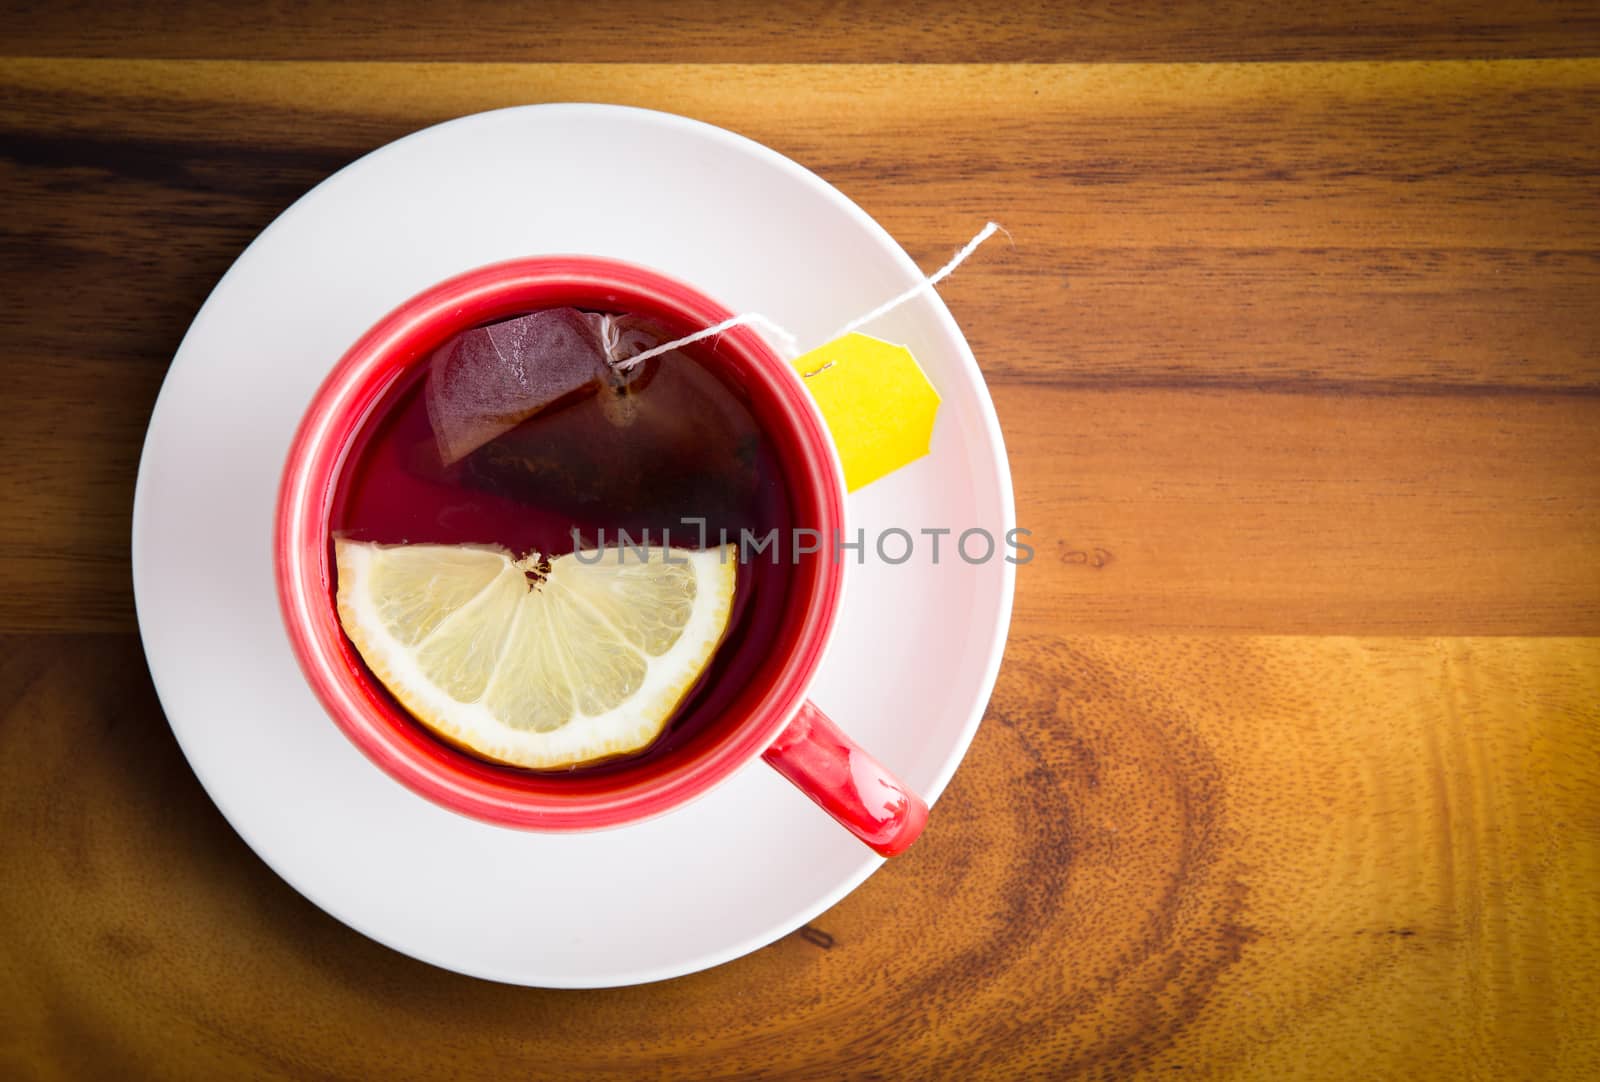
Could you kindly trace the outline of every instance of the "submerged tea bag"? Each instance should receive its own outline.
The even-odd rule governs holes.
[[[462,333],[440,348],[431,359],[426,392],[428,413],[444,465],[451,465],[537,412],[575,394],[592,389],[607,373],[603,344],[592,322],[576,309],[558,307]]]
[[[553,308],[463,332],[439,349],[431,359],[426,391],[428,412],[443,464],[449,466],[530,417],[578,395],[595,393],[605,386],[619,387],[632,381],[633,373],[613,367],[667,337],[660,329],[639,317],[585,312],[571,308]]]
[[[681,356],[669,354],[641,365],[626,384],[602,388],[593,400],[540,414],[489,443],[468,461],[468,470],[494,487],[544,507],[565,510],[591,520],[597,512],[614,517],[613,524],[658,530],[678,528],[683,516],[706,517],[714,527],[743,525],[727,519],[748,503],[755,481],[755,422],[744,405],[710,372]]]
[[[551,309],[464,333],[436,353],[428,376],[427,407],[444,465],[461,462],[467,479],[542,508],[634,529],[680,529],[683,517],[705,517],[711,529],[740,527],[757,482],[757,423],[746,406],[714,374],[675,351],[631,367],[618,364],[668,338],[667,333],[640,317]]]

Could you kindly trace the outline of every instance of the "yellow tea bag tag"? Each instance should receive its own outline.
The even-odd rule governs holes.
[[[849,333],[795,359],[791,363],[803,379],[828,426],[843,467],[847,489],[852,492],[928,453],[940,397],[908,348],[859,333]]]

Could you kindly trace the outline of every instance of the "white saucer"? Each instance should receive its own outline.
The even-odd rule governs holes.
[[[308,193],[259,236],[217,285],[175,356],[150,424],[135,495],[132,558],[141,634],[161,700],[180,744],[207,791],[245,841],[282,877],[331,915],[392,948],[461,973],[532,986],[590,987],[632,984],[685,974],[738,957],[794,930],[845,896],[883,863],[759,760],[692,805],[643,824],[594,834],[555,836],[496,828],[452,814],[409,792],[366,761],[327,718],[300,675],[279,619],[270,560],[271,519],[280,470],[294,426],[325,373],[357,336],[400,301],[447,276],[503,258],[544,253],[583,253],[626,259],[683,279],[736,311],[759,310],[796,332],[804,348],[921,277],[915,265],[884,230],[829,184],[770,149],[711,126],[664,114],[607,106],[546,104],[470,116],[416,133],[353,163]],[[1011,609],[1015,569],[1000,559],[972,566],[955,557],[949,536],[934,566],[926,536],[908,564],[852,567],[839,629],[812,693],[817,704],[932,803],[949,781],[975,732],[996,677]],[[973,356],[941,300],[926,297],[865,329],[910,346],[943,396],[931,455],[851,496],[849,518],[871,538],[882,528],[984,527],[998,538],[1014,524],[1011,483],[996,417]],[[980,224],[951,216],[951,251]]]

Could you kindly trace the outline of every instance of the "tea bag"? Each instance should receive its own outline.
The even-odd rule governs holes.
[[[468,471],[491,486],[548,509],[565,511],[595,525],[649,530],[678,529],[684,517],[706,517],[711,529],[743,527],[757,477],[755,419],[719,378],[686,356],[670,353],[639,366],[627,384],[605,388],[591,401],[541,414],[489,443],[468,461]]]
[[[428,414],[444,465],[456,462],[539,411],[579,393],[592,393],[609,375],[605,347],[595,321],[576,309],[556,308],[466,331],[437,349],[430,362],[426,391]]]
[[[667,339],[669,333],[640,317],[551,309],[465,333],[436,353],[427,388],[429,414],[445,464],[463,460],[466,479],[548,511],[564,512],[594,527],[683,531],[683,517],[706,517],[710,529],[741,527],[756,486],[757,423],[743,402],[711,371],[676,350],[620,371],[616,364]]]
[[[550,309],[464,332],[440,348],[431,359],[426,392],[428,413],[444,466],[451,465],[533,415],[576,396],[628,385],[634,374],[614,366],[666,339],[665,331],[640,317],[586,312],[570,308]],[[617,417],[625,419],[626,411],[618,410]]]

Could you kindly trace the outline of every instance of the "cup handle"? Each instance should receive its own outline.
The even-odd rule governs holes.
[[[910,846],[921,833],[928,815],[927,804],[855,743],[812,703],[805,702],[789,725],[763,755],[766,761],[826,812],[873,850],[885,857],[897,855]]]

